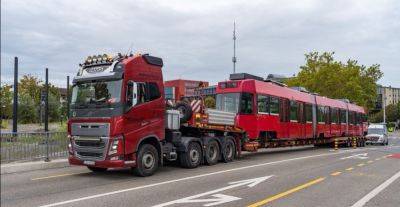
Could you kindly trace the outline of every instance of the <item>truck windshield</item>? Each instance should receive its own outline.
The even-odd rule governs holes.
[[[91,106],[105,106],[116,103],[120,102],[121,92],[122,80],[118,80],[116,81],[100,81],[83,83],[79,83],[73,86],[72,90],[72,94],[71,103],[77,107],[81,107],[83,108]]]
[[[368,134],[377,134],[381,135],[384,134],[384,130],[383,129],[375,128],[369,128],[368,130]]]
[[[239,105],[240,93],[226,93],[224,94],[217,94],[216,97],[216,109],[218,110],[235,113],[238,113]]]

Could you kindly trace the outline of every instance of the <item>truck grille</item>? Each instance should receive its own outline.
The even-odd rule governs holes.
[[[77,152],[78,155],[82,157],[102,157],[103,155],[103,153],[93,152]]]
[[[108,146],[109,138],[107,137],[81,137],[75,136],[74,139],[74,148],[76,152],[76,156],[81,160],[88,160],[95,161],[104,160],[106,155]]]

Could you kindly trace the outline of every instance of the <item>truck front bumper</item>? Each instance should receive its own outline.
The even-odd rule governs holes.
[[[73,156],[69,156],[68,159],[68,160],[71,165],[75,165],[88,166],[102,168],[120,168],[135,167],[136,165],[136,161],[134,160],[127,161],[125,160],[112,160],[92,161],[87,161],[81,160]]]

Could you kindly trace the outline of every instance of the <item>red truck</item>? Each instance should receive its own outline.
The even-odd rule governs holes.
[[[355,139],[358,146],[364,145],[363,130],[364,110],[356,105],[296,90],[247,74],[231,74],[231,80],[219,83],[216,90],[216,109],[206,109],[202,103],[200,110],[192,111],[190,103],[180,103],[172,107],[166,106],[162,73],[163,59],[146,54],[125,56],[120,54],[114,57],[107,55],[89,56],[82,65],[73,80],[70,116],[68,123],[68,134],[70,142],[68,146],[70,165],[86,165],[91,171],[104,171],[110,168],[132,168],[135,174],[142,176],[152,175],[165,160],[171,161],[178,160],[181,166],[187,168],[194,168],[202,164],[213,165],[220,161],[231,162],[244,151],[256,151],[260,148],[307,145],[318,145],[338,143],[348,144]]]

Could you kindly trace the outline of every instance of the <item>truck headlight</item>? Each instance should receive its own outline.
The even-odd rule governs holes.
[[[118,153],[118,151],[119,147],[123,147],[121,146],[120,146],[122,142],[123,138],[122,136],[120,136],[113,138],[113,141],[111,142],[109,150],[108,155],[113,155]]]

